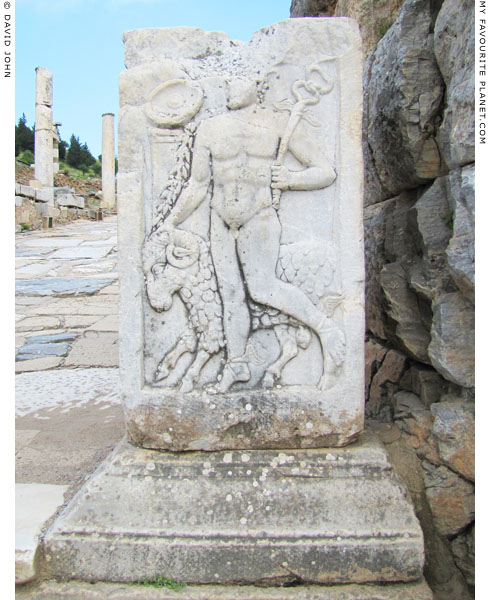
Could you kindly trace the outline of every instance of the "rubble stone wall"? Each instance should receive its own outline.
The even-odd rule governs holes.
[[[474,4],[468,0],[339,0],[334,7],[330,2],[292,0],[291,16],[325,16],[327,3],[329,15],[355,17],[359,22],[366,55],[364,74],[365,247],[366,269],[366,416],[384,440],[396,466],[410,490],[426,539],[426,577],[436,597],[444,600],[470,598],[474,583],[474,108]]]

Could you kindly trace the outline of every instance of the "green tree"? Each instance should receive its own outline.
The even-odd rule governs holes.
[[[64,161],[66,158],[66,154],[68,146],[67,142],[63,140],[60,140],[58,148],[59,148],[59,159]]]
[[[79,140],[79,138],[72,134],[70,140],[70,144],[66,153],[66,162],[71,166],[78,169],[81,164],[81,146]]]
[[[86,143],[84,143],[81,147],[81,164],[86,166],[89,167],[96,162],[96,159],[92,156]]]
[[[15,128],[15,155],[17,156],[26,150],[34,152],[34,127],[31,128],[27,126],[27,120],[24,113],[19,119],[18,123]]]
[[[98,161],[91,165],[91,170],[95,176],[101,177],[101,163]]]
[[[30,150],[25,150],[19,155],[18,159],[25,163],[29,165],[33,164],[35,160],[34,155]]]

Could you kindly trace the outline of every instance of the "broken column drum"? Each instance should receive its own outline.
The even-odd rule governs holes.
[[[121,314],[121,361],[122,393],[130,441],[151,449],[202,450],[341,446],[356,438],[363,428],[363,344],[364,340],[361,117],[362,102],[360,44],[356,23],[348,19],[303,19],[282,22],[257,32],[249,43],[230,41],[226,34],[190,28],[136,30],[123,34],[127,69],[120,78],[119,168],[118,181]]]

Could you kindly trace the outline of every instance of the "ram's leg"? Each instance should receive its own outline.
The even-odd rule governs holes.
[[[280,379],[282,371],[287,363],[295,357],[298,353],[298,344],[297,344],[295,328],[285,325],[278,325],[274,327],[274,332],[279,343],[280,347],[280,354],[277,360],[266,369],[262,382],[265,388],[271,388]]]
[[[196,337],[194,333],[189,331],[183,335],[175,345],[165,356],[160,362],[156,370],[154,380],[155,382],[160,381],[168,377],[170,373],[170,369],[174,369],[179,358],[184,354],[195,350],[196,342]]]
[[[180,389],[181,392],[189,392],[193,390],[195,380],[197,379],[202,369],[211,356],[206,350],[200,349],[197,354],[192,364],[191,364],[184,377],[181,384]]]

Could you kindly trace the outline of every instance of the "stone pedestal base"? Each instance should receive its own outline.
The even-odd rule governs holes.
[[[217,452],[173,453],[140,449],[123,442],[81,490],[47,533],[43,543],[43,576],[67,580],[132,582],[164,577],[192,584],[257,584],[274,586],[288,584],[349,584],[411,582],[421,580],[424,557],[422,533],[407,495],[397,479],[379,442],[367,433],[359,441],[343,449],[232,451]]]
[[[413,583],[382,585],[349,585],[323,586],[311,585],[276,588],[263,588],[252,586],[188,586],[174,590],[165,587],[157,588],[147,584],[137,585],[128,584],[98,583],[94,584],[79,582],[59,583],[51,581],[42,583],[36,590],[16,590],[16,598],[30,600],[160,600],[432,600],[433,596],[425,581]],[[168,587],[172,587],[171,581]]]

